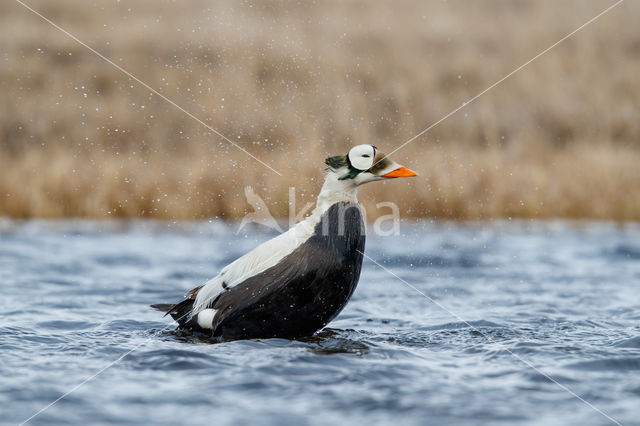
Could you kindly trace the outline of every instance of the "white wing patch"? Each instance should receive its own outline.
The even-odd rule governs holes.
[[[211,309],[205,309],[198,313],[197,321],[199,326],[205,329],[213,329],[213,319],[217,310]]]
[[[219,294],[251,277],[260,273],[273,266],[303,243],[313,234],[314,228],[319,219],[312,215],[285,232],[270,240],[265,242],[239,258],[222,269],[218,275],[205,283],[203,287],[198,291],[191,315],[195,315],[208,309],[209,305]],[[200,315],[197,322],[200,323]]]

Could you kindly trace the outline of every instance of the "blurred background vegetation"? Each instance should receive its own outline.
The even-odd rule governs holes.
[[[131,1],[29,0],[31,6],[283,174],[278,176],[14,1],[0,3],[0,217],[146,217],[167,219],[238,218],[249,209],[243,188],[251,184],[275,215],[288,214],[289,187],[296,187],[297,206],[313,200],[322,182],[324,157],[347,151],[354,144],[371,143],[389,152],[612,4],[612,0],[529,1],[525,0],[371,2],[367,1]],[[395,201],[404,216],[470,219],[501,217],[547,218],[552,217],[640,220],[640,58],[640,3],[627,1],[391,157],[420,173],[417,179],[365,185],[359,192],[370,218],[390,212],[374,208],[378,201]]]

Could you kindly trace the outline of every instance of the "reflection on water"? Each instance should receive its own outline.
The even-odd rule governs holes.
[[[303,344],[304,343],[308,350],[316,354],[331,354],[342,353],[365,354],[369,353],[369,347],[363,343],[349,338],[349,334],[354,332],[354,330],[341,330],[326,328],[311,336],[294,340]],[[177,330],[167,331],[163,330],[160,332],[163,338],[169,341],[173,340],[179,342],[189,345],[194,344],[220,344],[217,340],[201,333],[175,329]],[[282,339],[261,339],[254,341],[266,344],[272,344],[279,340],[289,343],[292,342]]]
[[[112,423],[184,424],[227,424],[262,423],[339,424],[350,423],[457,424],[500,423],[607,424],[608,420],[546,378],[547,374],[625,425],[637,423],[640,390],[637,378],[640,362],[640,226],[602,223],[410,223],[403,225],[403,235],[391,238],[369,237],[366,253],[425,294],[425,298],[366,259],[360,284],[347,308],[330,326],[311,337],[297,340],[274,339],[216,343],[204,336],[177,331],[169,319],[150,309],[148,304],[176,300],[189,289],[213,276],[226,262],[272,236],[253,230],[249,236],[234,235],[234,227],[221,223],[81,222],[0,221],[0,354],[0,419],[11,424],[20,422],[117,358],[123,359],[33,420],[33,424]],[[524,359],[541,371],[536,371],[516,357]]]
[[[369,353],[369,348],[365,343],[349,338],[349,334],[355,332],[352,330],[344,331],[335,329],[325,328],[311,337],[300,340],[309,344],[309,349],[316,354],[329,354],[346,353],[362,355]]]

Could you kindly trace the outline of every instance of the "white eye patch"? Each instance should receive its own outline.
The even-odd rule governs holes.
[[[367,170],[372,167],[375,155],[375,149],[373,146],[365,144],[354,146],[349,152],[348,157],[350,162],[353,167],[357,169],[362,171]]]

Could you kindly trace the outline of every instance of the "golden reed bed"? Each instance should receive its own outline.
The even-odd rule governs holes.
[[[0,217],[143,217],[184,219],[213,217],[238,218],[250,209],[244,197],[244,187],[251,184],[275,215],[287,215],[290,187],[295,187],[298,207],[313,199],[321,183],[324,158],[360,143],[372,143],[387,153],[610,5],[613,1],[495,1],[315,2],[242,2],[74,1],[33,0],[29,4],[282,173],[280,177],[65,36],[17,3],[5,1],[0,6]],[[392,156],[421,175],[411,182],[388,182],[360,190],[369,218],[389,211],[375,208],[376,201],[396,201],[404,217],[473,218],[510,217],[556,217],[640,220],[640,35],[635,28],[640,14],[639,2],[626,2]]]

